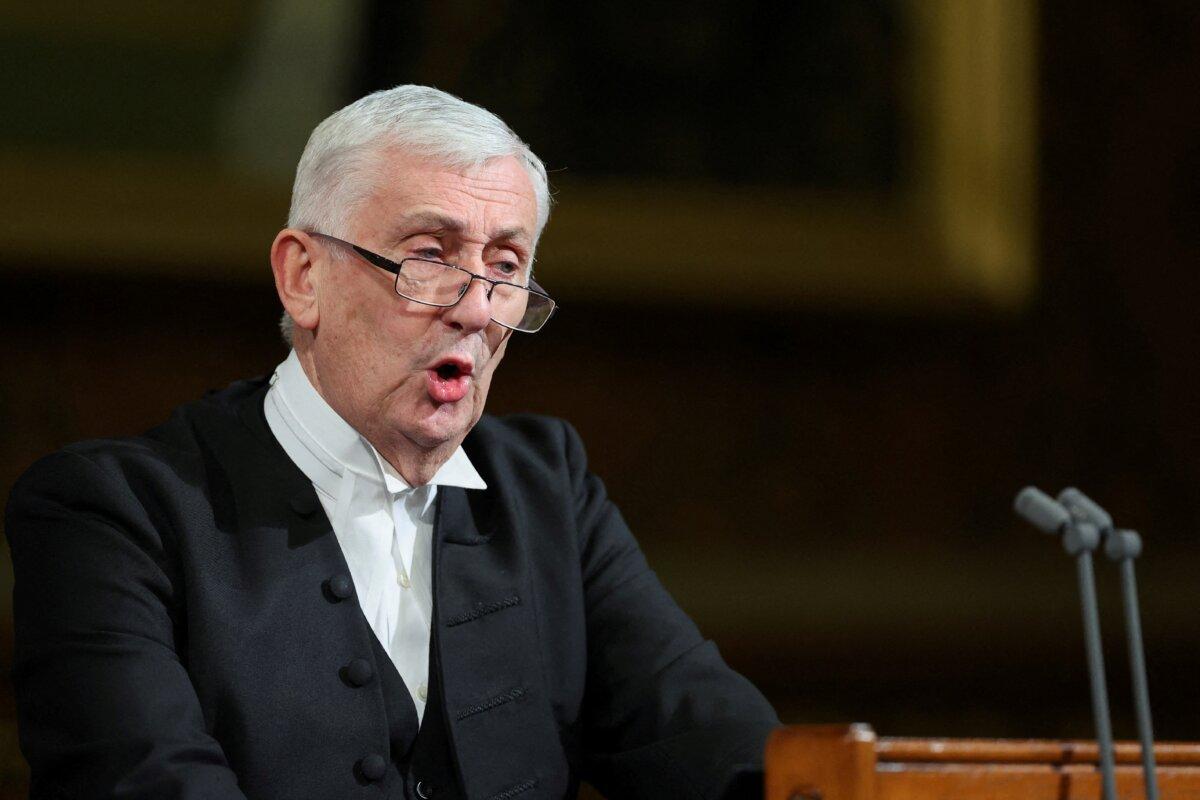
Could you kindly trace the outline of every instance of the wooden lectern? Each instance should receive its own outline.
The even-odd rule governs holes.
[[[766,800],[1100,800],[1101,784],[1096,743],[1084,741],[878,738],[868,724],[784,727],[774,732],[766,749]],[[1160,743],[1155,746],[1160,800],[1200,800],[1200,743]],[[1122,800],[1138,800],[1144,797],[1139,744],[1118,742],[1115,751],[1117,796]]]

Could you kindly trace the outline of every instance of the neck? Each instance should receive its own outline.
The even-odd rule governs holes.
[[[449,443],[433,449],[423,449],[404,437],[400,437],[401,441],[393,443],[367,432],[363,434],[384,460],[392,466],[410,486],[416,487],[429,483],[458,447],[459,442]]]

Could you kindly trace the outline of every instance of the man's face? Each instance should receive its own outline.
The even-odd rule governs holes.
[[[338,257],[326,240],[316,239],[317,254],[313,258],[319,315],[313,346],[313,364],[322,396],[345,419],[385,454],[414,445],[422,450],[457,446],[482,414],[493,373],[503,355],[509,331],[491,322],[486,283],[473,280],[465,296],[452,308],[436,308],[409,301],[395,294],[393,275],[352,255]],[[343,238],[396,261],[411,257],[442,261],[487,277],[521,284],[528,282],[537,218],[535,195],[529,175],[515,156],[495,159],[479,167],[457,172],[429,161],[393,154],[381,156],[382,173],[373,193],[359,205]]]

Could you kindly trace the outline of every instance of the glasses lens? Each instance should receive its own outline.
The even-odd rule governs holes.
[[[531,297],[530,292],[520,287],[501,284],[495,286],[492,293],[491,304],[492,318],[497,322],[505,326],[520,328],[520,324],[526,314]]]
[[[406,259],[401,262],[401,267],[396,280],[396,290],[398,294],[416,301],[438,305],[453,305],[458,299],[462,286],[467,281],[460,271],[439,262],[417,259]]]
[[[506,289],[512,292],[514,299],[499,306],[493,301],[493,319],[502,324],[524,332],[537,332],[549,318],[555,306],[554,301],[542,295],[523,288],[498,286],[495,295],[499,294],[501,289]]]
[[[397,275],[395,287],[398,294],[411,300],[444,307],[453,306],[462,296],[471,278],[464,270],[438,262],[420,259],[404,259]],[[519,286],[500,283],[492,285],[490,301],[492,319],[499,324],[524,332],[537,332],[553,313],[555,302],[543,295]]]
[[[538,294],[527,292],[529,296],[529,302],[522,319],[515,327],[520,330],[530,332],[537,332],[548,321],[555,308],[555,302],[547,297]]]

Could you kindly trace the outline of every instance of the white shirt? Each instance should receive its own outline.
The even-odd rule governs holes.
[[[428,665],[432,611],[432,533],[435,501],[438,485],[486,490],[486,485],[460,446],[426,485],[412,488],[392,466],[317,393],[293,351],[275,371],[263,405],[267,423],[288,456],[312,482],[349,567],[362,612],[411,693],[419,720],[423,718],[428,688]]]

